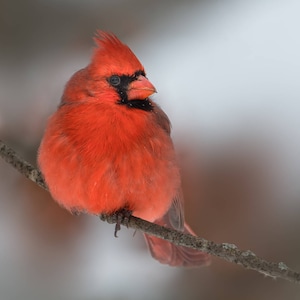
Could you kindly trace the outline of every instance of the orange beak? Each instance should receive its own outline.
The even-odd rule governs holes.
[[[127,92],[128,100],[136,100],[140,99],[143,100],[145,99],[154,93],[156,93],[156,89],[155,88],[152,84],[145,76],[141,75],[136,80],[129,84],[128,90]]]

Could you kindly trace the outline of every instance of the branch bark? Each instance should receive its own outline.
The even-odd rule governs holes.
[[[283,262],[276,263],[267,261],[259,257],[249,250],[241,250],[233,244],[224,243],[218,244],[208,240],[179,232],[132,216],[129,220],[128,227],[140,230],[145,233],[164,239],[178,245],[195,249],[221,258],[227,261],[243,266],[244,268],[253,270],[274,278],[279,278],[298,283],[300,282],[300,273],[292,270]],[[24,160],[12,149],[0,140],[0,155],[6,162],[10,164],[22,174],[26,177],[34,182],[39,186],[46,190],[48,190],[40,171]],[[115,216],[101,215],[100,219],[114,225],[117,221]]]

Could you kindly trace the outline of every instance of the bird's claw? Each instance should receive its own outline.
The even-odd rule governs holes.
[[[116,218],[116,222],[114,234],[115,237],[118,237],[117,234],[118,231],[120,231],[122,222],[128,229],[129,220],[133,212],[127,209],[121,209],[115,213]]]
[[[122,209],[112,214],[100,214],[99,217],[102,221],[105,221],[110,224],[116,224],[115,227],[114,236],[117,237],[117,232],[121,230],[121,224],[125,225],[128,228],[130,218],[133,212],[127,209]]]

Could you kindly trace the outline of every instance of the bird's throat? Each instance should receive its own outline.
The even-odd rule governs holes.
[[[140,100],[141,99],[131,100],[122,100],[119,102],[117,102],[121,105],[124,105],[131,109],[138,109],[146,111],[151,111],[153,110],[153,106],[151,102],[147,97],[146,99]]]

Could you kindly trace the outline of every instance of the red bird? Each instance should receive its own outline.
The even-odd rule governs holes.
[[[168,118],[158,105],[148,97],[157,91],[146,76],[144,67],[130,49],[113,35],[99,31],[95,41],[98,47],[94,51],[91,62],[87,67],[75,73],[67,84],[58,109],[50,118],[39,149],[38,162],[53,198],[69,211],[81,211],[93,214],[110,214],[124,212],[149,221],[187,233],[194,234],[184,221],[183,202],[180,175],[170,134],[170,123]],[[162,239],[145,235],[152,256],[162,263],[174,266],[197,266],[205,264],[210,260],[208,255],[198,251],[174,245]]]

